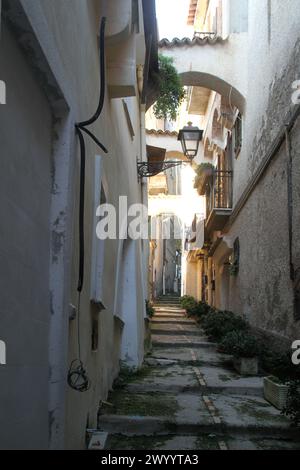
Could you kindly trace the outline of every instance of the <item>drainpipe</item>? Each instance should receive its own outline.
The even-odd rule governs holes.
[[[164,263],[163,270],[163,294],[165,297],[166,292],[165,277],[166,266]]]
[[[294,283],[295,279],[295,270],[293,260],[293,196],[292,173],[293,165],[291,147],[291,142],[288,127],[286,127],[285,134],[286,149],[287,159],[287,185],[288,207],[288,222],[289,244],[289,256],[290,274],[290,278]]]
[[[143,162],[147,160],[146,147],[146,131],[145,124],[146,104],[142,102],[142,97],[144,86],[144,65],[137,65],[137,82],[140,99],[140,156],[139,161]],[[142,258],[143,268],[142,272],[143,278],[143,299],[149,299],[148,275],[149,257],[150,253],[149,244],[149,240],[141,240],[142,250]],[[148,182],[146,178],[141,178],[141,190],[142,204],[148,208]]]

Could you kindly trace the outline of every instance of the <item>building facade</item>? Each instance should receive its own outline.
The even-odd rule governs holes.
[[[193,88],[189,92],[191,112],[201,114],[204,139],[196,163],[210,163],[214,170],[198,190],[205,198],[207,207],[204,228],[204,243],[202,249],[187,252],[196,288],[190,289],[191,281],[187,278],[185,290],[221,309],[228,309],[245,316],[257,331],[281,344],[291,345],[291,340],[299,338],[299,254],[298,219],[299,207],[298,140],[299,128],[297,90],[299,75],[299,28],[300,14],[297,2],[292,0],[284,3],[276,0],[226,1],[194,1],[190,3],[189,23],[195,25],[194,39],[161,40],[159,52],[172,57],[185,85]]]

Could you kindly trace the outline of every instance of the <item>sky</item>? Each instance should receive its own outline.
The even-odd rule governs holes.
[[[159,32],[159,39],[166,38],[170,40],[176,37],[180,38],[193,36],[193,28],[187,25],[187,21],[189,8],[190,0],[156,0],[156,7],[158,24]]]

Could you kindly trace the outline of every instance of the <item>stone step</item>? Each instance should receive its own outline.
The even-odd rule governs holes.
[[[188,318],[182,314],[177,314],[157,313],[151,318],[159,320],[160,319],[178,320],[182,319],[183,320]]]
[[[172,318],[173,317],[160,315],[155,315],[151,318],[151,322],[162,323],[173,323],[182,324],[182,323],[191,325],[195,325],[195,323],[193,320],[189,319],[186,317],[185,316]]]
[[[159,316],[164,317],[174,317],[181,318],[186,316],[186,313],[182,310],[155,310],[155,312],[154,316],[159,317]]]
[[[168,309],[177,309],[186,310],[180,305],[182,304],[157,304],[159,303],[155,304],[156,303],[152,304],[157,306],[157,308]]]
[[[186,325],[191,326],[195,323],[188,320],[182,319],[183,320],[173,319],[164,318],[162,319],[156,319],[152,318],[151,321],[152,324],[168,325],[178,325],[178,324],[182,325]]]
[[[199,396],[203,396],[215,394],[221,394],[224,396],[254,397],[258,397],[263,398],[263,389],[259,387],[253,387],[249,388],[245,386],[244,387],[230,386],[202,386],[198,384],[200,383],[196,383],[192,385],[172,385],[172,392],[177,394],[181,393],[185,393],[198,394]],[[168,384],[156,383],[158,384],[148,383],[150,384],[144,383],[146,384],[129,384],[126,388],[127,392],[138,393],[154,392],[165,393],[170,393],[170,387]]]
[[[218,433],[216,434],[199,433],[198,435],[184,434],[175,435],[171,433],[156,435],[141,435],[137,436],[133,435],[113,433],[109,435],[105,449],[108,450],[155,450],[159,451],[166,450],[180,450],[184,451],[199,450],[209,450],[213,451],[222,450],[274,450],[278,451],[291,450],[299,451],[299,441],[293,437],[281,439],[279,437],[257,437],[253,435],[245,433],[232,433],[230,436]]]
[[[184,310],[178,309],[172,309],[174,310],[166,309],[157,309],[159,308],[155,309],[155,313],[156,315],[173,316],[178,316],[178,317],[182,316],[186,316],[186,312]]]
[[[168,335],[177,336],[183,336],[181,335],[188,336],[201,336],[204,334],[200,331],[197,331],[197,329],[180,329],[176,330],[176,329],[173,330],[161,328],[156,328],[152,325],[151,330],[152,334],[163,336],[170,336]]]
[[[274,423],[270,426],[263,423],[246,425],[240,422],[232,423],[215,423],[211,417],[197,421],[197,420],[186,421],[181,419],[171,419],[167,417],[143,416],[131,415],[133,416],[115,415],[102,415],[99,419],[98,429],[109,434],[114,434],[117,428],[119,434],[139,436],[146,435],[156,435],[159,433],[170,434],[170,433],[178,435],[187,433],[191,435],[208,434],[214,434],[218,436],[234,434],[243,435],[254,436],[267,439],[279,438],[284,439],[295,439],[299,438],[299,431],[289,425],[285,426]]]
[[[175,336],[167,335],[169,336],[152,334],[152,343],[154,347],[164,347],[169,348],[171,347],[176,348],[180,348],[184,347],[189,348],[216,348],[217,345],[208,341],[206,337],[200,336]]]
[[[212,436],[205,435],[201,436],[181,435],[176,435],[168,434],[153,436],[149,435],[131,436],[119,434],[112,434],[109,435],[105,449],[110,450],[178,450],[178,449],[187,451],[196,450],[220,450],[217,436]]]

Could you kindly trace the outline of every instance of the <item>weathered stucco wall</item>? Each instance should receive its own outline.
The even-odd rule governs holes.
[[[15,39],[5,24],[1,24],[0,63],[1,77],[7,85],[7,104],[0,107],[1,176],[0,193],[2,202],[0,211],[1,219],[0,282],[1,286],[0,323],[1,339],[5,340],[7,348],[7,365],[0,367],[0,447],[9,449],[18,447],[29,448],[33,443],[40,448],[46,448],[48,444],[48,335],[50,318],[49,271],[49,259],[50,243],[49,220],[51,180],[51,159],[52,115],[49,105]]]
[[[240,240],[241,252],[241,270],[236,280],[231,279],[231,305],[234,310],[244,313],[255,326],[289,338],[300,338],[300,323],[295,321],[293,309],[293,291],[289,273],[289,244],[287,182],[287,162],[288,158],[285,145],[283,144],[239,215],[228,235],[233,239],[238,236]],[[294,0],[283,3],[276,0],[269,1],[249,1],[248,81],[247,104],[244,126],[243,150],[234,166],[235,201],[269,152],[279,131],[289,120],[286,115],[293,110],[292,95],[292,84],[299,76],[299,65],[300,53],[299,30],[300,14],[298,2]],[[293,249],[295,268],[299,268],[299,222],[296,214],[299,213],[299,153],[297,149],[299,124],[297,124],[292,133],[293,177],[294,210]]]
[[[1,143],[3,137],[7,151],[3,174],[5,184],[14,189],[11,212],[6,208],[2,219],[7,221],[7,243],[15,237],[15,250],[5,254],[8,270],[13,271],[8,277],[4,262],[0,271],[7,284],[6,292],[5,323],[13,345],[9,347],[8,366],[0,370],[11,380],[10,393],[19,390],[23,395],[9,400],[15,412],[8,410],[0,418],[7,438],[0,443],[10,442],[18,448],[18,443],[12,437],[17,419],[24,424],[18,425],[21,448],[83,448],[85,444],[85,431],[87,427],[96,427],[99,401],[105,399],[119,368],[122,341],[121,318],[123,322],[136,321],[135,347],[136,365],[140,365],[143,355],[146,268],[140,242],[135,242],[131,263],[135,266],[137,295],[134,312],[131,302],[124,303],[120,312],[118,297],[122,279],[120,262],[121,240],[106,240],[104,250],[103,303],[106,309],[98,313],[98,350],[92,351],[92,327],[95,309],[91,304],[92,266],[95,208],[95,157],[100,151],[87,137],[85,208],[85,278],[81,301],[80,330],[82,359],[91,380],[91,389],[83,394],[71,390],[66,383],[67,369],[72,360],[78,357],[77,317],[69,321],[69,305],[78,306],[77,283],[78,269],[79,144],[75,136],[74,124],[90,117],[96,110],[99,94],[99,17],[105,10],[105,2],[74,0],[20,0],[30,31],[28,36],[20,34],[24,25],[14,18],[14,33],[21,44],[13,46],[1,37],[0,53],[6,62],[0,79],[7,79],[8,93],[14,96],[9,105],[1,108]],[[142,202],[143,192],[137,177],[136,161],[142,152],[140,136],[141,129],[138,93],[136,88],[136,96],[126,99],[135,136],[131,135],[122,100],[110,100],[107,91],[102,115],[93,128],[94,133],[110,152],[103,159],[101,178],[107,202],[118,208],[119,195],[128,195],[128,204]],[[50,224],[63,194],[67,202],[65,209]],[[39,68],[43,61],[56,79],[51,82]],[[30,346],[27,358],[25,344],[18,342],[16,331],[21,332]],[[1,182],[4,201],[13,192]],[[62,100],[68,126],[60,115]],[[36,49],[42,50],[43,60],[36,60]],[[15,47],[11,54],[6,51],[7,47]],[[60,97],[60,102],[53,102],[53,96]],[[60,172],[59,163],[63,164],[65,172]],[[9,357],[13,350],[16,358]],[[21,40],[31,38],[27,44]],[[9,121],[6,113],[12,113]]]
[[[292,283],[289,278],[289,249],[287,203],[286,164],[286,156],[284,145],[278,155],[257,187],[228,234],[232,240],[239,236],[240,246],[240,269],[237,277],[230,276],[230,283],[229,308],[237,313],[245,315],[252,325],[277,335],[291,339],[298,339],[300,334],[300,324],[294,321]],[[294,232],[294,240],[298,246],[296,226]],[[297,165],[298,155],[295,161],[295,166]],[[218,252],[214,257],[218,258]]]

